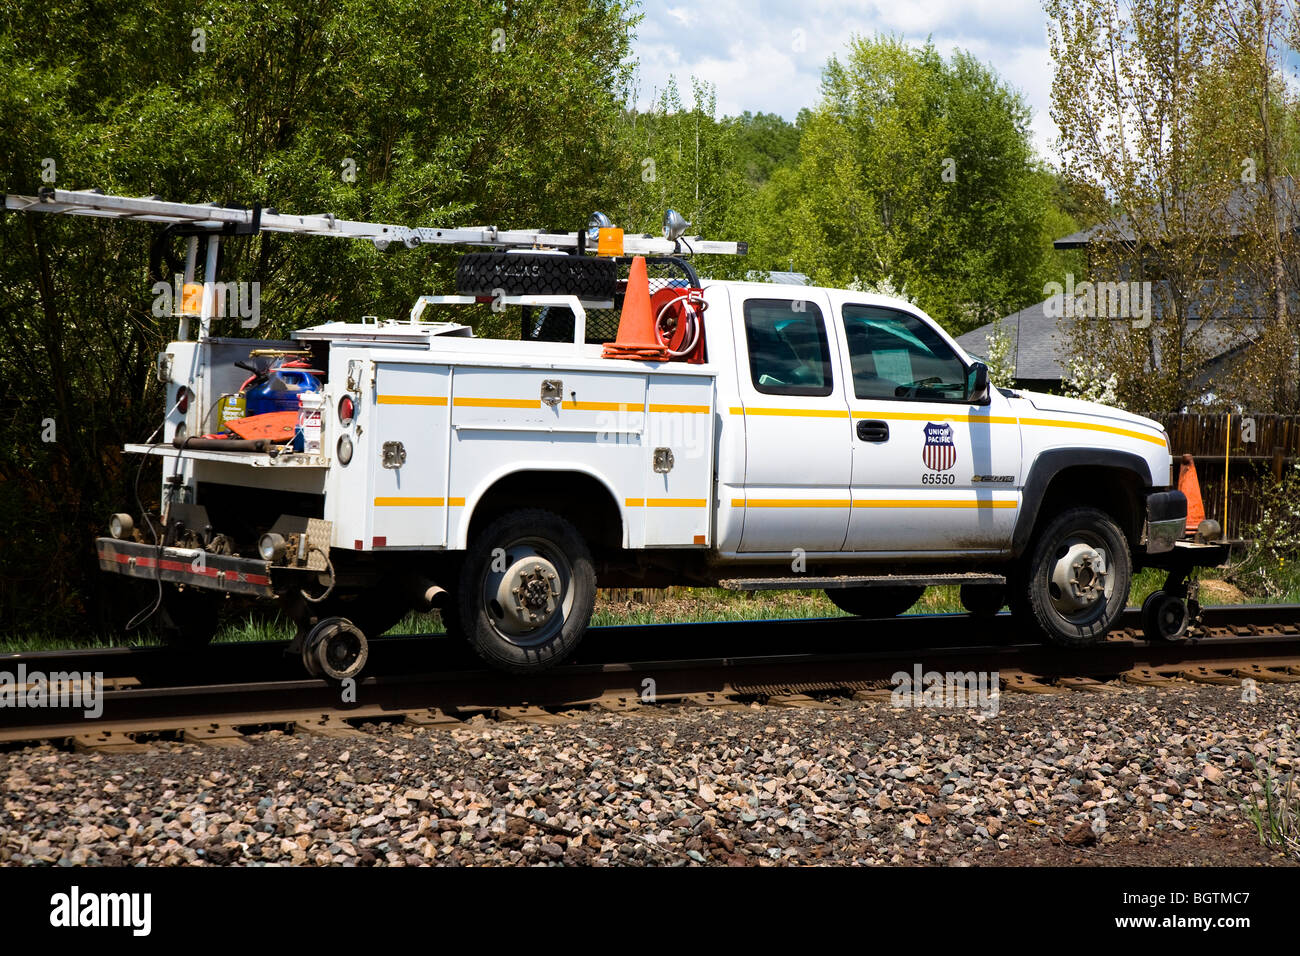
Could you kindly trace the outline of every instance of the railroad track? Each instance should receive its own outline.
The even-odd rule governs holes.
[[[454,726],[473,714],[542,723],[566,723],[575,707],[625,711],[671,702],[723,707],[761,703],[780,706],[828,706],[827,699],[889,697],[892,675],[920,664],[929,672],[998,672],[1004,693],[1120,692],[1123,685],[1156,685],[1179,681],[1230,684],[1300,681],[1300,605],[1208,608],[1199,638],[1174,645],[1150,645],[1139,636],[1136,610],[1130,609],[1103,645],[1074,653],[1032,644],[997,643],[1011,622],[1004,617],[981,622],[964,615],[916,616],[869,623],[853,618],[600,628],[592,630],[576,660],[544,675],[513,677],[479,667],[460,642],[440,637],[393,637],[373,641],[370,670],[347,700],[341,688],[303,677],[296,659],[285,656],[283,643],[219,645],[188,654],[155,647],[0,655],[0,671],[101,673],[104,680],[102,716],[90,721],[75,711],[46,708],[0,709],[0,744],[47,740],[100,751],[141,749],[146,738],[157,736],[219,746],[242,746],[246,731],[276,726],[323,736],[353,736],[366,721],[399,721],[418,726]]]

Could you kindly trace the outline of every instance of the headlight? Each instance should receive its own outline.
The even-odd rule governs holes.
[[[112,537],[120,540],[129,538],[133,530],[133,520],[129,514],[121,513],[117,513],[110,516],[109,527],[109,532]]]
[[[339,462],[343,465],[347,465],[350,461],[353,455],[353,444],[350,438],[346,435],[342,435],[338,440],[337,445],[337,453]]]
[[[262,559],[269,562],[282,558],[285,552],[286,543],[284,538],[276,533],[265,533],[258,539],[258,552]]]

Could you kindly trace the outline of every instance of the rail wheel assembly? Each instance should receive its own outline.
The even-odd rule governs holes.
[[[336,681],[355,678],[361,673],[368,659],[368,642],[364,633],[348,619],[339,617],[330,617],[322,620],[311,629],[302,643],[302,658],[305,669],[314,677],[324,677]]]
[[[1187,600],[1178,594],[1158,589],[1149,595],[1142,605],[1141,622],[1144,635],[1150,642],[1173,643],[1184,639],[1195,616],[1196,602]]]

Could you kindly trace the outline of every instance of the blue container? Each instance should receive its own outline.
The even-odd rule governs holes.
[[[319,391],[321,387],[316,377],[301,369],[284,368],[273,370],[261,384],[248,390],[246,394],[246,415],[250,416],[279,411],[297,411],[299,407],[299,393]]]
[[[317,377],[302,369],[286,368],[277,368],[260,384],[246,391],[246,416],[252,416],[271,412],[290,411],[297,412],[299,408],[299,395],[305,392],[316,392],[322,388]],[[302,451],[302,432],[296,432],[293,442],[294,451]]]

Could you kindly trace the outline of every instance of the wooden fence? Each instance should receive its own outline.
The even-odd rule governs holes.
[[[1207,517],[1224,522],[1225,453],[1226,457],[1227,495],[1226,530],[1235,537],[1259,518],[1262,503],[1259,491],[1267,475],[1279,477],[1300,458],[1300,416],[1291,416],[1247,413],[1243,415],[1211,415],[1181,414],[1158,416],[1168,431],[1175,463],[1172,481],[1177,481],[1179,462],[1183,455],[1191,455],[1195,464]]]

